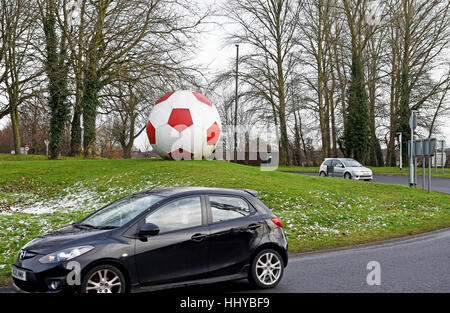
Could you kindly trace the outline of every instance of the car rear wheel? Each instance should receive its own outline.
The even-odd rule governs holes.
[[[87,272],[83,279],[81,289],[82,293],[125,293],[126,289],[126,281],[121,271],[115,267],[111,265],[100,265],[93,268]]]
[[[319,174],[319,176],[324,177],[326,177],[327,176],[325,172],[321,171]]]
[[[284,268],[283,261],[279,253],[272,249],[266,249],[259,252],[253,260],[251,268],[251,272],[249,274],[249,281],[254,285],[259,288],[267,289],[270,288],[274,288],[280,281],[283,275]]]

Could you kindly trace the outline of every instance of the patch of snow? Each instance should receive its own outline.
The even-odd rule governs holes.
[[[26,194],[14,195],[24,200],[18,204],[10,205],[8,210],[0,210],[0,215],[10,215],[15,213],[42,214],[46,214],[56,212],[66,212],[78,210],[86,210],[97,209],[105,205],[110,201],[105,199],[113,199],[144,190],[153,188],[173,186],[177,185],[174,181],[167,179],[164,183],[151,175],[142,176],[140,183],[121,186],[110,186],[114,182],[122,181],[127,176],[132,175],[132,173],[127,173],[110,178],[103,183],[98,182],[98,178],[91,181],[83,182],[76,182],[73,186],[65,188],[61,192],[64,196],[46,199],[33,194]],[[96,186],[107,186],[104,191],[99,192]],[[189,180],[181,184],[185,186],[193,184]]]

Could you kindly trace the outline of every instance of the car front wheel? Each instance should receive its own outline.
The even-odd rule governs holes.
[[[347,179],[351,179],[352,178],[350,173],[345,173],[344,178]]]
[[[81,287],[81,293],[126,293],[126,282],[124,277],[120,270],[115,267],[111,265],[100,265],[93,268],[87,272],[83,279]]]
[[[283,275],[284,268],[283,261],[279,253],[272,249],[266,249],[259,252],[253,260],[251,268],[251,272],[249,274],[249,281],[254,285],[259,288],[267,289],[270,288],[274,288],[280,281]]]

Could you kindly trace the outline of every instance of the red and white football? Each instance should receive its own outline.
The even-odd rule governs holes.
[[[154,149],[162,158],[176,160],[202,159],[210,156],[214,150],[219,140],[221,133],[221,122],[219,114],[212,102],[206,97],[200,93],[183,90],[169,93],[165,95],[157,101],[151,112],[147,126],[147,133],[150,143]]]

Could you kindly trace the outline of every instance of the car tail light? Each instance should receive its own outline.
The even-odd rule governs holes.
[[[277,218],[272,218],[272,222],[278,226],[282,228],[283,228],[283,226],[282,222],[280,218],[276,217]]]

